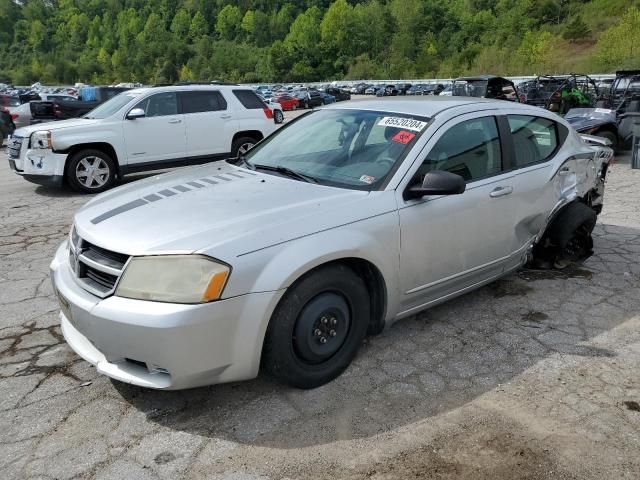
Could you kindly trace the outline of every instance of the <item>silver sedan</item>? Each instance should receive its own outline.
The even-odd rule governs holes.
[[[62,332],[73,349],[102,373],[122,381],[157,389],[176,389],[254,378],[262,367],[281,381],[302,388],[317,387],[337,377],[351,362],[367,334],[377,334],[392,322],[491,282],[532,261],[542,268],[562,268],[589,255],[593,247],[591,233],[602,205],[606,171],[613,154],[602,139],[580,137],[562,118],[544,110],[516,103],[465,98],[416,97],[341,103],[309,112],[271,135],[239,159],[177,171],[130,184],[95,197],[76,214],[69,238],[59,249],[50,268],[61,306]]]

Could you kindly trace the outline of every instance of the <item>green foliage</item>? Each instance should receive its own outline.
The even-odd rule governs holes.
[[[566,25],[563,34],[563,38],[570,41],[577,41],[582,40],[589,36],[591,30],[581,17],[581,15],[577,15]]]
[[[146,83],[214,79],[234,81],[304,81],[352,78],[448,77],[472,73],[528,74],[570,70],[577,64],[588,70],[610,71],[623,67],[639,67],[640,0],[421,0],[89,0],[0,0],[0,81],[28,84],[38,80],[49,83],[142,81]],[[579,52],[581,62],[575,62],[575,52]]]

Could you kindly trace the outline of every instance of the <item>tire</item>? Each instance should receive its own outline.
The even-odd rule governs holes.
[[[280,110],[275,110],[274,113],[274,120],[276,124],[282,124],[284,121],[284,115],[282,111]]]
[[[591,235],[597,220],[597,214],[593,209],[580,202],[574,202],[565,207],[557,216],[547,230],[539,243],[534,248],[533,252],[535,265],[540,268],[553,268],[562,269],[574,263],[584,260],[593,254],[593,240]]]
[[[83,193],[98,193],[106,190],[112,187],[115,183],[116,171],[115,163],[111,156],[101,150],[93,149],[85,149],[77,152],[68,158],[65,173],[68,184],[74,190]]]
[[[240,137],[233,141],[232,148],[232,158],[238,158],[243,155],[251,148],[257,143],[257,140],[251,137]]]
[[[607,139],[611,142],[611,147],[614,151],[617,150],[618,144],[618,137],[616,133],[609,130],[603,130],[593,134],[593,135],[601,137]]]
[[[364,283],[353,270],[343,265],[337,264],[323,267],[303,277],[290,288],[280,302],[271,319],[266,333],[262,359],[264,369],[281,382],[302,389],[316,388],[338,377],[348,366],[355,356],[366,334],[370,316],[370,305],[368,292]]]

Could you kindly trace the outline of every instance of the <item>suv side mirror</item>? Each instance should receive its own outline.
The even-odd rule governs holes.
[[[145,111],[141,108],[134,108],[127,114],[126,119],[130,120],[134,120],[138,118],[142,118],[146,116]]]
[[[438,170],[434,170],[427,173],[424,178],[422,185],[415,185],[406,189],[403,195],[404,200],[417,199],[429,195],[451,195],[462,194],[466,188],[466,183],[463,177],[459,175],[444,171]]]

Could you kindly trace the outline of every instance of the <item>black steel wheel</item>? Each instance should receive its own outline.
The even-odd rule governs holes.
[[[282,382],[299,388],[315,388],[333,380],[345,370],[355,356],[366,334],[370,313],[369,297],[365,284],[356,273],[345,265],[333,264],[318,269],[303,277],[290,287],[273,314],[266,334],[262,362],[265,369]]]

